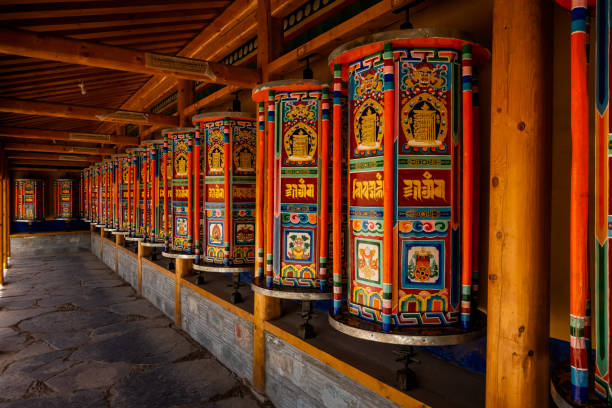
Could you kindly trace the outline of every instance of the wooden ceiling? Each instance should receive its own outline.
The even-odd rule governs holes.
[[[199,0],[92,0],[64,0],[58,1],[36,0],[1,0],[0,5],[0,27],[20,29],[138,50],[175,55],[219,15],[232,2],[228,0],[203,1]],[[5,54],[0,54],[0,97],[117,109],[150,79],[151,75],[100,68]],[[97,119],[89,120],[0,112],[0,126],[76,132],[95,133],[101,123]],[[55,145],[100,146],[95,144],[56,141]],[[48,144],[48,140],[35,140],[26,142]],[[14,138],[3,137],[2,142],[15,142]]]
[[[307,55],[323,58],[338,44],[395,23],[404,17],[397,10],[422,0],[385,0],[371,1],[359,11],[298,47],[282,53],[283,40],[296,33],[283,30],[303,16],[302,31],[348,6],[362,4],[356,0],[20,0],[0,0],[0,147],[6,151],[11,169],[71,169],[84,167],[93,159],[98,159],[130,144],[138,144],[138,138],[126,136],[126,123],[143,126],[138,133],[146,139],[153,130],[180,124],[179,117],[151,113],[156,104],[178,91],[177,77],[229,85],[180,109],[183,117],[190,116],[203,107],[232,98],[232,92],[241,88],[251,88],[263,78],[278,78],[303,66],[303,57]],[[269,39],[266,68],[261,71],[242,67],[240,62],[227,65],[218,63],[266,31]],[[157,58],[156,66],[149,66],[149,56]],[[74,155],[85,155],[88,160],[74,160]],[[186,75],[176,64],[188,67]],[[258,47],[258,63],[262,58],[262,50]],[[306,18],[311,9],[313,16]]]

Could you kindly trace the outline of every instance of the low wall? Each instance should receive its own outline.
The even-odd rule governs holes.
[[[135,290],[138,290],[137,285],[137,273],[138,263],[137,256],[130,251],[122,247],[119,247],[117,255],[118,255],[118,275],[131,285]]]
[[[142,283],[142,296],[149,300],[155,306],[170,318],[174,319],[175,311],[175,294],[176,284],[175,280],[162,272],[145,260],[141,263]]]
[[[195,340],[207,349],[223,364],[242,378],[252,381],[253,341],[253,323],[244,319],[229,311],[186,286],[181,286],[181,320],[182,328]]]
[[[91,250],[94,255],[99,258],[101,257],[100,250],[100,242],[101,236],[97,233],[91,233]]]
[[[46,255],[56,255],[64,253],[70,253],[85,250],[90,250],[90,235],[89,231],[82,231],[78,232],[41,233],[37,234],[15,234],[10,236],[11,256],[18,257],[24,257]]]
[[[115,252],[116,248],[115,243],[103,238],[102,260],[104,264],[112,270],[115,271]]]
[[[265,354],[266,394],[277,408],[318,407],[369,407],[373,408],[386,407],[399,407],[398,405],[366,388],[332,368],[270,333],[265,333]]]

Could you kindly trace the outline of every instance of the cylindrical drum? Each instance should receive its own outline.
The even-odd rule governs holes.
[[[259,103],[260,121],[260,137],[264,138],[266,145],[266,203],[267,216],[265,252],[262,247],[255,248],[260,253],[265,253],[265,284],[269,289],[274,285],[326,289],[327,280],[328,226],[328,210],[329,114],[328,86],[315,80],[286,80],[263,84],[253,89],[252,98]],[[266,125],[262,119],[264,109],[268,112]],[[263,154],[262,145],[257,154]]]
[[[195,128],[175,128],[162,130],[162,135],[169,140],[172,152],[172,167],[171,208],[168,209],[172,224],[171,229],[171,238],[169,246],[173,251],[193,254],[193,235],[194,231],[193,222],[193,207],[194,203],[193,190],[193,148],[195,133]]]
[[[144,205],[143,200],[144,194],[143,190],[142,167],[143,154],[146,153],[146,149],[140,148],[130,148],[125,150],[129,155],[130,164],[129,173],[129,192],[128,197],[129,227],[130,237],[142,237],[144,233]]]
[[[36,221],[44,219],[44,181],[37,179],[15,179],[15,221]]]
[[[348,83],[348,144],[343,146],[334,128],[333,149],[348,149],[349,196],[348,239],[348,312],[364,319],[381,323],[383,331],[395,326],[423,326],[456,324],[461,313],[464,329],[469,325],[472,241],[473,151],[471,82],[472,62],[479,63],[488,59],[489,51],[459,35],[441,31],[420,29],[382,33],[358,39],[336,49],[328,59],[334,76],[334,96],[341,91],[343,81]],[[339,314],[340,302],[338,277],[334,276],[334,312]],[[334,97],[334,121],[342,112]],[[340,188],[340,177],[334,177],[334,191]]]
[[[146,161],[144,164],[146,175],[145,198],[147,213],[147,219],[145,239],[150,242],[159,243],[164,243],[164,209],[163,196],[164,192],[163,187],[164,183],[163,170],[163,159],[164,139],[148,140],[143,142],[142,145],[146,149]]]
[[[130,158],[129,154],[126,153],[122,154],[113,155],[116,161],[116,167],[117,209],[117,222],[116,227],[118,231],[124,232],[129,230],[129,209],[128,202],[129,192]]]
[[[100,185],[101,187],[101,225],[111,228],[112,219],[112,159],[105,159],[102,163],[102,176]]]
[[[239,265],[254,262],[255,216],[255,169],[256,147],[256,128],[254,115],[241,112],[214,112],[193,116],[193,122],[196,127],[196,142],[194,147],[195,163],[200,163],[202,194],[199,193],[200,185],[196,186],[195,196],[199,200],[196,204],[196,215],[201,214],[203,228],[196,235],[196,252],[199,248],[199,243],[204,249],[204,262],[227,265]],[[200,220],[196,219],[193,224],[199,229]]]
[[[56,179],[54,182],[54,201],[55,215],[56,219],[63,219],[68,220],[72,218],[73,206],[73,191],[72,187],[73,183],[73,179]]]
[[[95,163],[91,168],[90,178],[91,202],[91,211],[90,209],[91,216],[90,220],[95,224],[100,224],[100,193],[99,195],[100,188],[99,184],[101,179],[101,163]]]

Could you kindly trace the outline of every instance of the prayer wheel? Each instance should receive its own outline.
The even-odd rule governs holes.
[[[91,210],[90,209],[91,216],[90,221],[97,225],[100,223],[100,204],[99,183],[101,176],[100,174],[101,164],[97,163],[91,166],[90,181],[90,192],[91,200],[90,198]]]
[[[164,242],[164,173],[163,162],[164,140],[146,140],[142,145],[146,150],[146,160],[144,163],[144,171],[146,174],[146,184],[144,189],[147,219],[145,235],[145,242],[161,244]]]
[[[261,255],[258,267],[259,279],[263,274],[261,259],[265,253],[265,288],[279,287],[316,288],[324,292],[328,287],[327,261],[328,245],[328,210],[329,112],[328,86],[315,80],[285,80],[263,84],[253,89],[252,98],[259,103],[259,136],[266,142],[266,203],[266,235],[265,252],[261,241],[256,251]],[[263,155],[263,142],[258,149],[258,154]],[[263,119],[263,113],[267,110],[267,125]],[[263,212],[256,217],[263,220]]]
[[[117,222],[116,227],[119,232],[125,232],[129,231],[129,207],[128,202],[129,198],[130,154],[118,154],[114,156],[116,163],[116,178],[117,182],[116,186],[117,190],[117,206],[118,210],[117,215]]]
[[[54,182],[54,206],[56,219],[71,220],[73,213],[73,179],[56,179]]]
[[[130,166],[129,167],[128,203],[129,211],[129,235],[126,239],[131,238],[135,239],[143,237],[144,231],[144,206],[143,199],[144,195],[143,188],[142,170],[143,166],[143,153],[146,153],[146,149],[140,148],[130,148],[125,150],[129,155]]]
[[[106,228],[110,228],[112,221],[112,197],[111,193],[112,189],[112,178],[111,180],[112,172],[112,164],[110,159],[106,159],[102,162],[101,169],[101,179],[100,183],[101,193],[101,220],[100,224]]]
[[[43,220],[45,211],[44,208],[45,203],[44,194],[45,184],[43,180],[35,179],[15,179],[15,221],[20,222],[29,222]]]
[[[195,253],[199,254],[200,244],[203,249],[204,262],[228,266],[250,264],[254,262],[255,218],[255,170],[256,148],[256,127],[254,115],[241,112],[214,112],[197,115],[192,118],[196,134],[194,150],[194,163],[200,163],[199,168],[200,177],[195,178],[196,184],[194,194],[196,198],[194,224],[196,231]]]
[[[81,216],[85,222],[91,222],[91,216],[90,212],[91,208],[90,187],[92,167],[91,165],[83,170],[81,174],[82,186],[82,193]]]
[[[170,156],[170,146],[172,152],[168,162],[167,170],[171,165],[172,179],[171,188],[169,188],[169,195],[172,203],[164,203],[166,217],[169,217],[168,223],[172,222],[168,236],[169,240],[164,256],[172,257],[183,256],[191,256],[195,258],[193,246],[194,227],[193,222],[194,208],[193,164],[193,149],[195,134],[195,128],[174,128],[163,130],[164,140],[168,142],[168,156]]]
[[[348,312],[359,318],[380,324],[383,332],[395,327],[456,325],[460,319],[465,330],[470,324],[470,291],[472,268],[473,157],[472,63],[479,64],[490,58],[487,50],[459,34],[436,30],[419,29],[381,33],[355,40],[334,50],[328,60],[334,76],[333,123],[340,123],[342,111],[340,98],[343,80],[348,86],[348,142],[342,143],[339,125],[333,129],[334,238],[341,231],[340,196],[341,181],[339,157],[343,149],[348,151]],[[341,312],[341,275],[337,269],[334,278],[334,315]],[[334,256],[340,257],[342,250],[334,245]]]

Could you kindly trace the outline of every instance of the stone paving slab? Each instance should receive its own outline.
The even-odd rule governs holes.
[[[6,276],[6,285],[0,288],[0,408],[117,408],[121,407],[228,408],[252,408],[273,406],[255,398],[247,386],[203,348],[174,326],[173,322],[147,301],[136,294],[134,290],[90,253],[80,252],[57,256],[44,256],[36,258],[11,258],[11,265]]]

